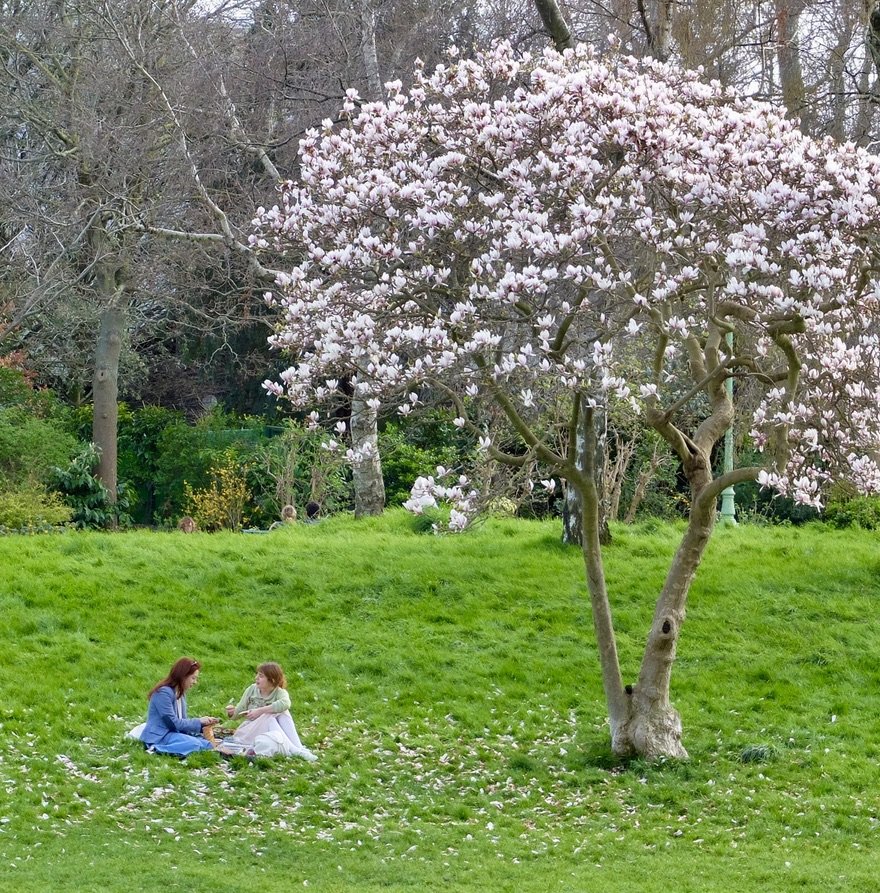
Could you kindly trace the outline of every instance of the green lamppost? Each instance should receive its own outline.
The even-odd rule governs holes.
[[[723,489],[721,496],[722,500],[720,519],[723,524],[736,525],[735,510],[735,494],[733,485]],[[733,470],[734,463],[733,450],[733,422],[725,432],[724,446],[723,472],[727,474]],[[728,399],[733,403],[733,377],[728,377],[725,382]],[[733,332],[728,332],[726,336],[728,352],[732,357],[733,341]]]

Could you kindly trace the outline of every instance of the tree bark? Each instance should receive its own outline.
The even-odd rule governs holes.
[[[662,463],[664,458],[660,450],[659,444],[655,446],[647,467],[643,466],[640,470],[631,500],[623,523],[630,524],[634,522],[638,509],[643,501],[648,487],[658,468]]]
[[[672,23],[672,0],[653,0],[651,13],[646,9],[645,0],[638,0],[638,9],[645,33],[649,54],[660,61],[668,61],[671,53]]]
[[[118,248],[103,219],[98,203],[89,229],[88,240],[94,262],[93,288],[96,300],[101,308],[95,352],[95,368],[93,380],[93,441],[99,449],[100,455],[97,476],[108,491],[109,501],[115,505],[117,498],[117,457],[118,383],[119,363],[125,324],[125,314],[121,306],[121,299],[125,288],[122,264],[116,254]]]
[[[865,55],[859,75],[858,88],[858,109],[853,130],[853,139],[859,146],[866,146],[870,140],[871,122],[875,105],[874,97],[871,91],[871,75],[875,67],[875,59],[869,51]],[[876,36],[877,51],[876,64],[880,65],[880,7],[877,7],[878,25],[878,32]],[[869,33],[869,47],[870,45],[870,31]]]
[[[100,453],[97,476],[108,491],[110,502],[115,504],[117,496],[117,435],[118,413],[118,369],[125,323],[125,314],[121,309],[110,307],[101,311],[96,349],[93,385],[93,441],[99,447]]]
[[[670,702],[670,683],[672,666],[676,656],[677,643],[685,616],[688,593],[712,532],[717,514],[715,500],[699,500],[695,489],[687,531],[676,553],[657,603],[637,683],[632,690],[632,712],[628,732],[634,751],[651,760],[661,756],[687,758],[687,752],[681,743],[682,731],[680,716]],[[708,469],[708,457],[704,465]]]
[[[596,424],[595,414],[581,411],[578,415],[577,427],[575,435],[574,465],[580,471],[585,473],[588,467],[592,469],[592,476],[596,487],[598,504],[598,522],[599,540],[601,545],[609,545],[612,539],[609,524],[608,504],[603,480],[606,462],[601,461],[605,446],[595,435],[595,431],[587,428]],[[569,483],[565,488],[562,511],[563,527],[562,541],[566,544],[583,546],[583,499],[578,489]],[[596,452],[588,461],[586,453],[589,443]]]
[[[382,99],[382,87],[377,54],[375,29],[376,25],[376,15],[371,0],[360,0],[361,38],[360,48],[368,87],[369,98],[374,101]]]
[[[868,56],[873,64],[876,68],[879,79],[880,77],[880,4],[876,4],[870,11],[868,28],[866,36],[866,41],[868,52]]]
[[[353,450],[361,458],[353,463],[353,479],[355,494],[355,518],[382,514],[385,503],[385,492],[378,446],[377,413],[361,399],[356,396],[352,398],[350,423],[350,430]]]
[[[583,474],[575,472],[569,478],[570,487],[578,489],[583,508],[582,521],[582,548],[604,690],[609,716],[612,749],[615,754],[625,756],[633,752],[628,733],[630,714],[630,700],[622,682],[610,604],[608,596],[601,553],[599,499],[591,466],[592,462],[591,454],[595,456],[595,444],[587,442],[585,450],[587,468]]]
[[[619,436],[615,438],[616,455],[613,464],[606,459],[603,464],[603,477],[606,496],[607,508],[606,514],[609,521],[615,521],[619,519],[620,504],[624,482],[635,452],[636,441],[625,441]],[[608,452],[606,447],[606,457]]]
[[[384,510],[385,493],[381,461],[378,446],[378,423],[377,412],[371,408],[358,396],[356,387],[351,405],[350,432],[353,451],[362,458],[353,465],[353,482],[355,494],[355,517],[378,515]],[[376,22],[375,11],[370,0],[360,0],[359,7],[361,22],[361,41],[360,46],[367,82],[369,98],[374,101],[382,100],[382,88],[377,55],[375,28]]]
[[[534,0],[538,12],[546,29],[552,40],[557,51],[561,52],[566,49],[574,48],[574,41],[567,23],[558,5],[556,0]]]
[[[799,20],[803,10],[803,0],[776,0],[775,11],[777,38],[777,59],[783,103],[790,117],[799,119],[800,129],[805,133],[809,133],[811,126],[808,113],[801,61],[798,31]]]

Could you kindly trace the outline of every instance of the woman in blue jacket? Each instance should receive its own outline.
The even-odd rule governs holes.
[[[173,665],[167,677],[156,684],[148,694],[149,702],[147,721],[139,739],[151,750],[183,756],[196,751],[211,749],[213,745],[202,734],[205,727],[209,728],[218,722],[218,718],[207,716],[189,719],[187,715],[186,692],[197,682],[200,670],[199,662],[187,657],[181,657]]]

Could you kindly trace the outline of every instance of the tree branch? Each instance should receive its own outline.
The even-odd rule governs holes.
[[[558,5],[556,0],[533,0],[544,25],[552,40],[557,51],[561,52],[574,47],[574,41],[567,23]]]

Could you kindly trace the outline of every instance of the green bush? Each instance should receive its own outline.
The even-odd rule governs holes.
[[[118,476],[132,488],[133,498],[131,513],[136,523],[149,524],[153,522],[158,508],[157,491],[158,468],[161,455],[161,438],[166,429],[173,424],[185,424],[182,412],[156,406],[146,406],[120,414],[118,438]]]
[[[313,500],[319,503],[325,515],[349,509],[353,502],[351,472],[340,455],[323,449],[321,445],[327,438],[326,432],[309,430],[299,422],[288,419],[283,425],[271,430],[278,434],[266,440],[258,450],[248,475],[248,485],[253,496],[254,510],[252,522],[264,527],[279,519],[282,506],[293,504],[303,518],[306,503]]]
[[[54,470],[55,485],[72,511],[72,521],[79,528],[101,529],[118,526],[127,526],[132,522],[126,511],[130,504],[130,494],[124,485],[119,488],[115,505],[110,500],[109,490],[94,476],[100,456],[97,447],[91,442],[64,468],[58,467]]]
[[[866,530],[880,530],[880,496],[855,496],[850,498],[842,497],[830,500],[825,510],[825,519],[834,526],[840,528],[856,527]]]
[[[31,484],[0,493],[0,528],[15,531],[24,531],[36,529],[47,529],[71,521],[72,510],[64,504],[59,494],[49,492],[39,485]]]
[[[48,484],[52,479],[52,468],[67,464],[75,453],[77,445],[75,439],[56,422],[34,416],[23,407],[0,408],[0,477],[10,488],[30,481]]]
[[[399,506],[409,499],[412,485],[419,476],[435,475],[437,465],[448,467],[458,465],[460,453],[455,443],[450,441],[431,447],[421,445],[418,441],[418,430],[411,432],[398,423],[389,423],[379,435],[379,448],[386,493],[386,505]]]
[[[39,418],[54,419],[60,422],[66,421],[69,411],[51,390],[45,389],[35,390],[22,372],[6,367],[0,366],[0,408],[18,408],[23,410],[29,415]]]
[[[185,509],[201,530],[216,531],[226,529],[237,531],[248,518],[245,511],[249,504],[250,494],[247,485],[247,468],[241,462],[232,449],[225,451],[210,468],[211,482],[205,489],[195,490],[188,484],[183,485],[186,499]]]
[[[159,521],[184,515],[187,498],[184,487],[188,484],[194,491],[211,487],[211,468],[222,463],[224,454],[231,450],[242,465],[258,464],[256,458],[266,439],[264,419],[248,416],[238,416],[216,409],[192,425],[178,417],[156,434],[153,479],[154,520]]]
[[[0,406],[4,407],[15,406],[27,406],[34,392],[21,372],[0,366]]]

